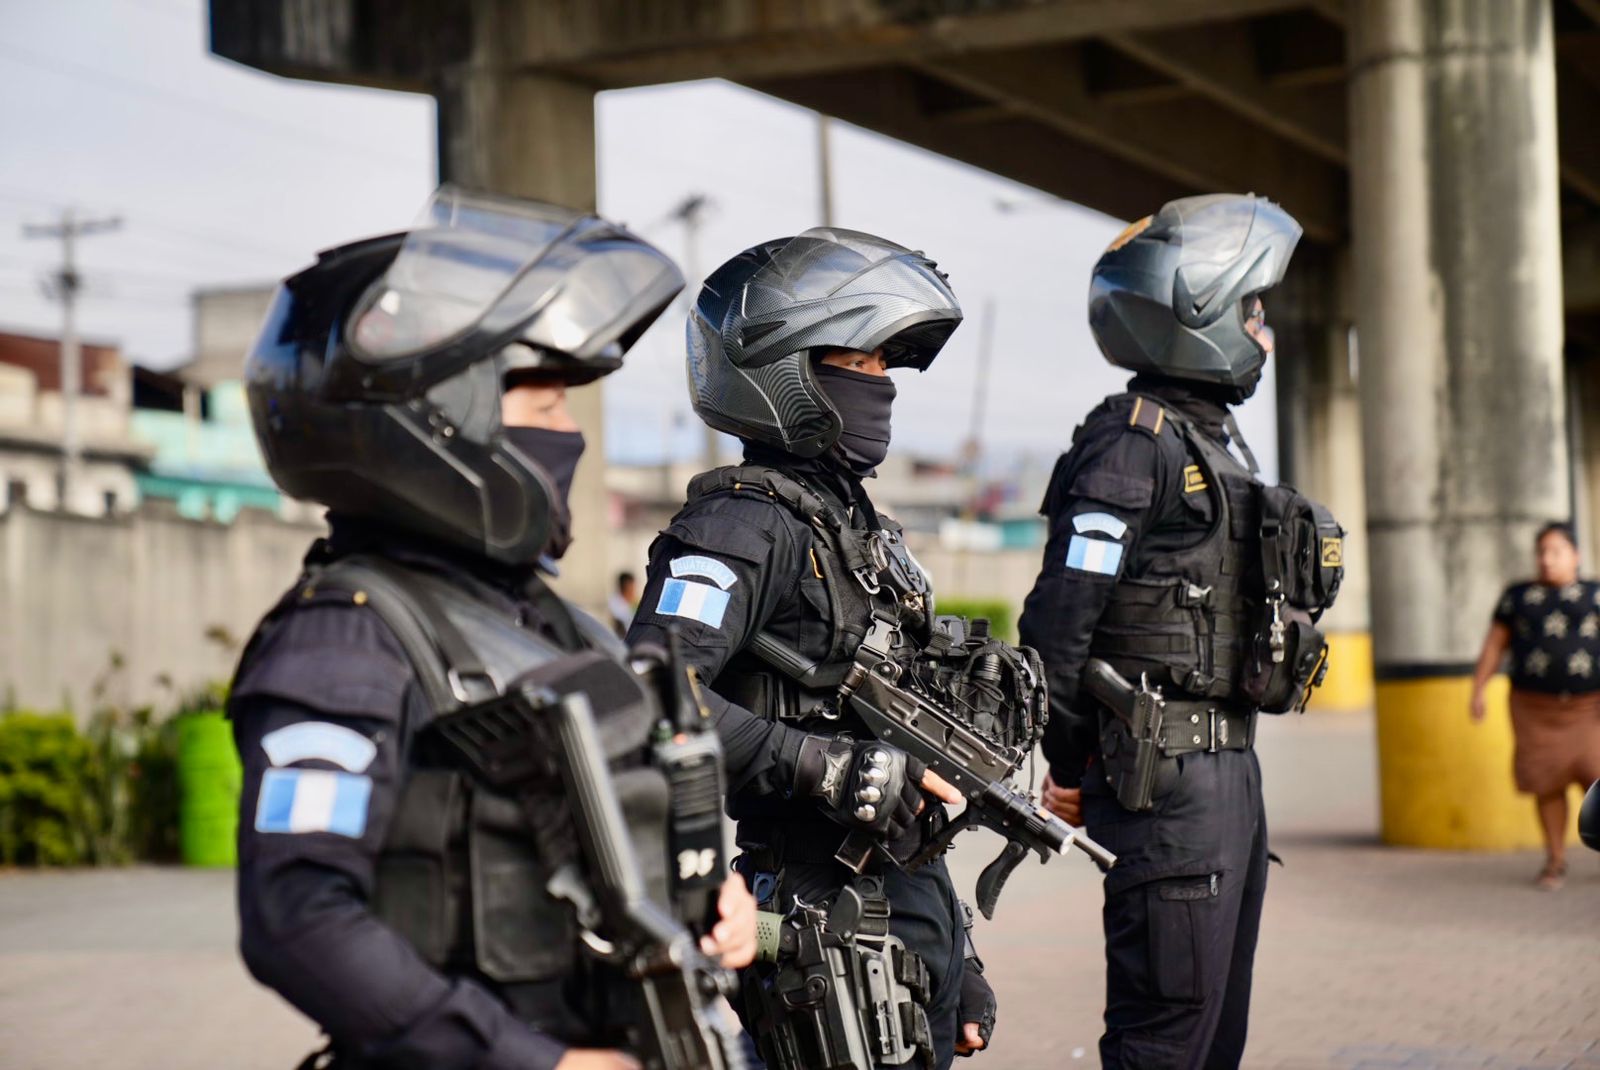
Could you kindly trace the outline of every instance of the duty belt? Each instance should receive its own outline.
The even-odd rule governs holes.
[[[1178,700],[1167,700],[1164,710],[1165,715],[1160,738],[1160,749],[1164,757],[1203,751],[1211,753],[1226,750],[1247,750],[1253,746],[1257,714],[1221,708],[1214,702]]]

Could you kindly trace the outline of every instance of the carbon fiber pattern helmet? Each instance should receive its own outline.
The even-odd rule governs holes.
[[[506,375],[529,370],[577,385],[607,374],[684,286],[678,268],[656,248],[610,222],[546,205],[448,189],[437,192],[411,231],[333,248],[280,286],[244,370],[254,428],[269,472],[285,494],[378,521],[515,565],[535,561],[551,537],[554,490],[547,472],[508,442],[500,418]]]
[[[842,429],[840,415],[812,376],[811,351],[832,348],[873,352],[882,346],[888,366],[927,369],[963,318],[959,303],[936,264],[921,254],[872,235],[835,228],[813,228],[799,235],[762,243],[729,260],[708,277],[687,322],[688,380],[693,407],[702,420],[715,429],[809,459],[832,448]]]
[[[1123,231],[1096,263],[1091,280],[1089,322],[1103,355],[1112,364],[1138,372],[1234,387],[1247,395],[1258,383],[1267,352],[1245,329],[1245,300],[1280,283],[1302,231],[1298,223],[1279,206],[1259,196],[1222,194],[1177,199]]]

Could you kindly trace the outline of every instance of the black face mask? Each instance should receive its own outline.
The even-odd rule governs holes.
[[[896,394],[895,383],[887,376],[873,375],[819,363],[813,369],[820,387],[839,412],[844,427],[837,444],[850,468],[859,476],[871,475],[877,466],[885,459],[891,439],[891,410]]]
[[[552,501],[552,534],[544,552],[553,558],[560,558],[571,544],[571,517],[568,499],[579,461],[587,445],[581,431],[559,431],[545,428],[507,427],[503,430],[510,444],[538,464],[549,478],[556,492],[556,500]]]

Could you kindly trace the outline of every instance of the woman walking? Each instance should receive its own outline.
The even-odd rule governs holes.
[[[1541,890],[1559,890],[1566,875],[1565,836],[1568,820],[1567,786],[1575,783],[1586,788],[1600,777],[1600,582],[1579,579],[1580,557],[1571,526],[1554,522],[1541,529],[1536,538],[1538,580],[1510,585],[1501,597],[1477,664],[1470,712],[1476,722],[1485,718],[1485,689],[1509,648],[1511,656],[1510,706],[1515,742],[1514,777],[1518,790],[1535,796],[1548,857],[1534,884]]]

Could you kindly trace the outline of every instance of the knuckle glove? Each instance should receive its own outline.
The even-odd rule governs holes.
[[[916,786],[925,768],[899,749],[874,741],[860,742],[812,735],[802,745],[797,766],[795,793],[819,798],[832,818],[843,825],[892,838],[904,833],[914,823],[921,792]]]

